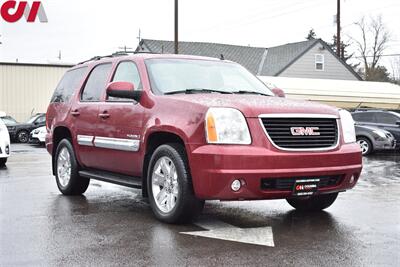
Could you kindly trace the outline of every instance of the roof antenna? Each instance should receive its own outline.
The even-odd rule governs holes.
[[[222,54],[220,54],[220,60],[225,60],[224,55]]]

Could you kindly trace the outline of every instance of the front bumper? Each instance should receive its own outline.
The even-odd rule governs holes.
[[[333,151],[317,152],[294,152],[276,151],[256,146],[220,145],[206,145],[195,148],[189,155],[191,172],[195,194],[199,199],[237,200],[254,199],[270,199],[291,198],[293,189],[282,190],[272,189],[263,189],[262,180],[279,178],[286,179],[291,178],[296,179],[313,178],[331,176],[340,176],[338,183],[320,188],[316,194],[330,193],[344,191],[355,186],[362,169],[362,159],[359,146],[355,143],[343,145]],[[238,192],[231,191],[231,183],[236,179],[242,179],[245,183]]]
[[[379,140],[375,140],[374,145],[374,150],[391,150],[396,148],[396,140],[394,138],[390,138],[390,139]]]

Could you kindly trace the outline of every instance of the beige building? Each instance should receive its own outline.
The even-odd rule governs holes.
[[[62,76],[71,66],[67,65],[35,64],[13,63],[0,63],[0,110],[5,112],[13,117],[18,121],[26,121],[32,114],[46,112],[47,107],[54,90]]]

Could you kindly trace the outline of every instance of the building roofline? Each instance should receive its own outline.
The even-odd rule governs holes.
[[[311,43],[308,48],[307,48],[290,61],[287,65],[280,69],[277,73],[276,73],[272,75],[276,76],[282,73],[283,72],[293,64],[306,53],[314,47],[315,45],[319,40],[320,39],[315,39],[314,42]]]
[[[55,67],[66,68],[70,68],[76,65],[74,64],[53,64],[35,63],[29,63],[5,62],[0,62],[0,67],[1,65],[10,66],[24,66],[41,67]]]

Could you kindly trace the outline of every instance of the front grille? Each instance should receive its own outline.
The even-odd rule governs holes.
[[[314,177],[309,177],[287,178],[262,178],[261,181],[261,189],[264,190],[271,190],[286,191],[292,191],[296,180],[316,179],[320,179],[318,186],[318,188],[322,188],[335,186],[339,184],[340,184],[342,176],[338,175],[334,176],[330,176]]]
[[[330,148],[336,146],[338,139],[338,130],[336,118],[261,118],[262,124],[266,132],[275,146],[285,149],[302,150],[319,149]],[[293,132],[294,132],[299,135],[294,135]]]

